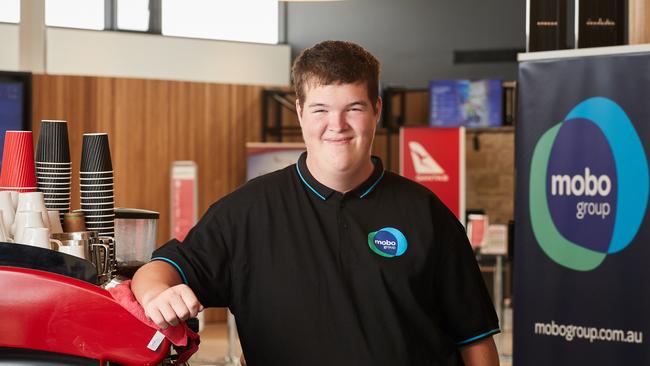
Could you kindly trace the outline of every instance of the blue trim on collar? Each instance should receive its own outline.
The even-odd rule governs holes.
[[[498,328],[493,330],[483,333],[479,335],[460,342],[457,342],[456,345],[459,346],[467,344],[472,342],[500,332],[501,330]]]
[[[314,189],[304,178],[301,173],[297,163],[296,163],[295,167],[298,174],[303,183],[315,194],[320,198],[323,200],[326,200],[326,197],[323,196]]]
[[[379,178],[373,183],[371,187],[362,194],[361,193],[360,198],[363,198],[371,192],[377,185],[380,182],[384,175],[384,171],[383,170]]]
[[[181,276],[184,283],[184,284],[189,285],[187,278],[185,274],[178,264],[172,260],[164,257],[155,257],[150,260],[152,261],[156,260],[160,260],[168,263],[174,266]]]

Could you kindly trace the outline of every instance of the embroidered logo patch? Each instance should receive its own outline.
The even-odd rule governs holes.
[[[368,244],[371,250],[377,254],[384,257],[395,257],[404,254],[408,246],[406,238],[397,228],[387,227],[368,234]]]

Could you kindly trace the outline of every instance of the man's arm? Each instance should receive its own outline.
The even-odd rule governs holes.
[[[460,353],[466,366],[499,366],[499,362],[498,353],[492,336],[459,348]]]
[[[132,280],[131,289],[136,298],[143,308],[147,316],[162,329],[176,325],[180,322],[196,316],[203,308],[193,291],[183,283],[180,276],[174,267],[164,261],[153,261],[139,268]]]

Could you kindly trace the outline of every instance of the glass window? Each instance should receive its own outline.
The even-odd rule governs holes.
[[[149,27],[149,0],[117,0],[117,28],[119,29],[141,31],[148,31]]]
[[[20,21],[20,0],[0,0],[0,22],[19,23]]]
[[[51,26],[66,27],[88,29],[103,30],[105,25],[104,10],[105,4],[105,0],[46,0],[45,5],[45,21],[46,25]]]
[[[162,0],[162,31],[163,35],[186,37],[203,38],[235,41],[265,43],[274,44],[278,43],[279,31],[279,5],[277,0]]]

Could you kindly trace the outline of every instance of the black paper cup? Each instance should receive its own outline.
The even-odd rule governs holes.
[[[105,211],[83,211],[85,216],[86,222],[88,223],[107,222],[114,221],[115,217],[114,210],[113,212]]]
[[[65,204],[45,203],[46,208],[49,210],[63,210],[61,209],[68,211],[70,210],[71,206],[69,203]]]
[[[80,178],[80,185],[84,186],[87,185],[93,186],[96,185],[106,184],[110,184],[114,183],[114,179],[112,178]]]
[[[81,202],[81,206],[104,206],[105,207],[110,205],[114,205],[114,199],[112,198],[108,198],[104,199],[100,199],[102,200],[97,199],[91,200],[84,200]],[[85,208],[81,207],[82,211]]]
[[[114,198],[112,197],[100,199],[94,198],[96,199],[84,199],[82,196],[81,202],[81,206],[86,207],[84,206],[99,205],[106,207],[110,204],[114,205]]]
[[[114,220],[90,220],[86,219],[86,227],[91,230],[95,229],[100,230],[110,230],[112,231],[114,229],[109,229],[110,227],[114,227]]]
[[[112,192],[110,193],[111,195],[114,191],[114,187],[112,183],[111,184],[103,185],[80,185],[80,191],[83,195],[84,194],[88,192],[102,192],[106,193],[107,192]]]
[[[38,190],[43,192],[44,193],[67,193],[71,192],[71,186],[69,183],[66,187],[66,185],[62,185],[42,184],[38,184],[37,186]]]
[[[45,202],[46,207],[63,207],[68,208],[72,205],[71,204],[70,202],[66,202],[58,201],[54,202],[48,201],[49,202]]]
[[[91,133],[83,135],[82,152],[80,168],[80,172],[108,172],[113,171],[108,137],[107,133]]]
[[[34,168],[37,170],[35,170],[37,174],[46,175],[58,176],[61,175],[71,175],[72,173],[72,169],[50,169]]]
[[[57,210],[62,211],[60,210],[66,211],[66,212],[70,210],[72,204],[68,203],[61,204],[57,203],[45,203],[46,208],[49,210]]]
[[[105,193],[101,193],[101,195],[95,196],[92,195],[91,191],[85,191],[81,193],[81,203],[88,204],[93,204],[99,202],[105,203],[110,202],[114,200],[114,193],[112,192]]]
[[[67,202],[69,203],[71,199],[69,195],[52,195],[44,194],[44,201],[47,202],[55,203],[57,202],[62,203]]]
[[[38,181],[39,180],[71,180],[72,178],[72,174],[68,173],[69,174],[45,174],[39,173],[37,172],[36,176]]]
[[[72,203],[71,202],[70,198],[54,199],[50,199],[46,198],[44,201],[44,202],[47,206],[48,204],[53,205],[66,205],[68,206]]]
[[[55,190],[45,190],[47,191],[43,191],[45,200],[46,199],[51,198],[57,199],[55,198],[65,198],[65,197],[69,198],[70,196],[70,192]]]
[[[71,199],[71,195],[70,191],[40,191],[44,193],[44,199],[50,201],[62,201],[69,200]]]
[[[90,218],[96,219],[96,216],[114,216],[114,212],[107,212],[106,210],[113,208],[112,206],[105,206],[101,209],[104,211],[100,212],[99,211],[99,210],[86,209],[82,209],[76,210],[82,212],[83,212],[86,218],[92,217]]]
[[[48,204],[52,205],[68,205],[68,207],[71,203],[71,202],[70,198],[63,198],[61,199],[45,199],[44,202],[47,206]]]
[[[86,226],[89,228],[114,231],[114,222],[108,220],[100,221],[90,221],[86,220]]]
[[[71,182],[72,178],[69,176],[49,177],[37,176],[37,183],[45,183],[47,184],[52,183],[57,184],[55,183],[60,183]]]
[[[90,197],[96,196],[99,194],[103,196],[110,195],[114,195],[114,188],[112,185],[108,186],[102,186],[96,185],[84,186],[80,186],[79,194]]]
[[[56,186],[57,185],[63,185],[67,184],[70,185],[72,180],[71,178],[65,178],[61,177],[64,179],[57,179],[41,178],[37,178],[37,183],[39,184]]]
[[[64,162],[59,162],[45,161],[37,160],[35,157],[35,166],[45,168],[62,168],[60,169],[68,168],[72,166],[72,164],[70,161]]]
[[[104,180],[103,182],[99,183],[87,183],[86,181],[82,181],[80,182],[80,186],[83,191],[83,188],[88,188],[107,187],[114,187],[114,182],[109,181],[111,180]]]
[[[81,204],[81,207],[82,211],[105,211],[107,210],[114,211],[114,202],[109,202],[111,203],[93,205],[83,204]]]
[[[47,167],[36,165],[35,170],[37,174],[71,174],[73,168],[69,167]]]
[[[85,213],[83,214],[94,215],[103,215],[114,214],[115,211],[113,206],[95,206],[92,208],[85,208],[89,206],[83,206],[85,207],[81,210]]]
[[[113,179],[114,176],[112,171],[108,172],[99,172],[95,173],[91,172],[85,172],[81,171],[79,172],[80,180],[91,179]]]
[[[56,186],[59,185],[70,185],[71,183],[71,178],[54,179],[46,178],[37,178],[37,184],[50,185]]]
[[[71,163],[70,154],[67,123],[66,121],[58,121],[42,120],[40,126],[40,132],[36,148],[35,161],[46,162]]]
[[[51,172],[44,172],[36,171],[36,175],[37,179],[66,179],[64,178],[71,179],[72,177],[72,173],[71,171],[65,172],[57,172],[59,173]]]
[[[37,186],[39,191],[41,191],[45,193],[61,193],[70,192],[71,190],[71,184],[45,184],[39,183]]]
[[[104,204],[115,201],[114,200],[114,196],[110,195],[112,196],[98,197],[91,197],[81,196],[81,204],[85,205]]]

